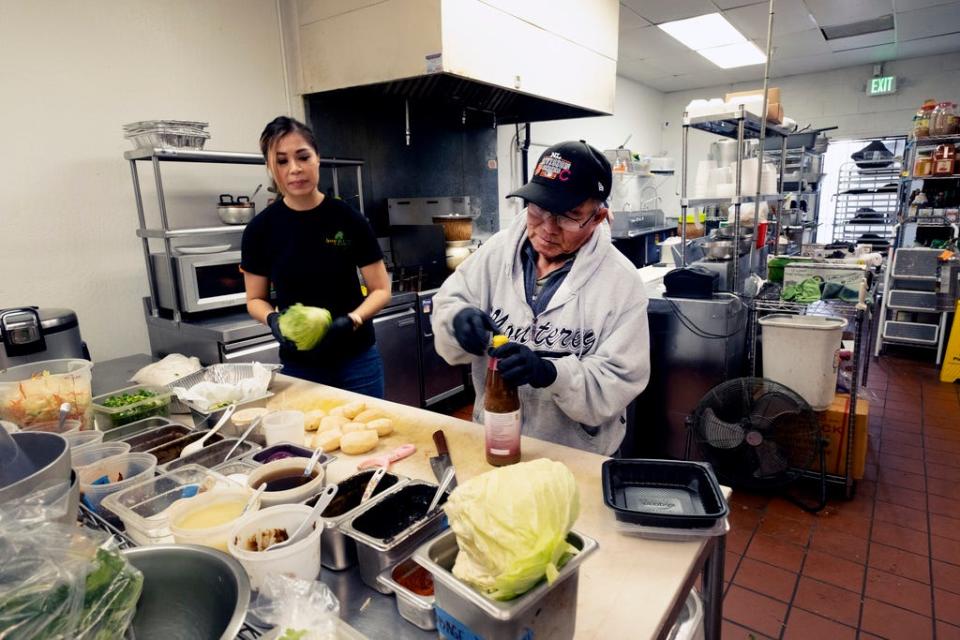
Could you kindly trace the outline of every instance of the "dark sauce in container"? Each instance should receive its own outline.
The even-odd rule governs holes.
[[[322,513],[322,517],[329,518],[337,517],[359,506],[361,500],[368,483],[375,471],[371,470],[358,473],[338,483],[338,491],[335,497]],[[395,485],[398,481],[398,477],[388,472],[379,482],[373,494],[375,496]],[[308,506],[315,506],[318,496],[306,502]]]
[[[271,492],[284,491],[294,489],[310,482],[317,476],[319,468],[315,468],[310,476],[303,476],[303,469],[285,469],[268,475],[261,479],[256,488],[257,489],[265,483],[266,485],[265,492]]]
[[[405,486],[356,518],[352,525],[357,531],[378,539],[392,538],[424,518],[428,507],[436,491],[435,485],[417,485]],[[446,500],[448,495],[443,495],[440,501],[441,506]]]
[[[147,451],[156,456],[158,465],[165,464],[178,458],[185,447],[189,444],[201,438],[208,433],[206,431],[201,431],[185,436],[167,444]],[[222,440],[222,436],[218,434],[212,434],[205,443],[210,444]]]

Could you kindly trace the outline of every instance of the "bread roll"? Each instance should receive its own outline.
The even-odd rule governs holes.
[[[327,415],[320,420],[318,430],[322,431],[334,429],[338,429],[350,421],[346,418],[340,415]]]
[[[386,418],[381,418],[367,422],[365,426],[376,431],[379,437],[384,437],[389,435],[394,431],[393,420]]]
[[[344,434],[357,431],[361,431],[367,429],[368,425],[364,423],[356,422],[347,422],[340,427],[340,429]]]
[[[342,415],[352,420],[366,409],[366,404],[362,401],[354,401],[342,406]]]
[[[377,446],[379,439],[377,432],[373,429],[365,429],[344,434],[340,440],[340,447],[344,454],[357,455],[367,453]]]
[[[313,438],[313,448],[320,449],[325,452],[330,452],[339,448],[343,434],[339,429],[328,429],[330,430],[318,431]]]
[[[376,409],[367,409],[353,418],[354,422],[368,423],[373,420],[384,418],[387,417],[382,412]]]
[[[317,431],[320,425],[321,419],[325,417],[327,412],[318,409],[307,412],[305,415],[304,427],[306,431]]]

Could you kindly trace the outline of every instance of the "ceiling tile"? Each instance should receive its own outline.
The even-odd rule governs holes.
[[[960,3],[954,3],[912,11],[897,13],[896,18],[898,40],[906,41],[953,33],[960,31]],[[960,36],[955,36],[959,41]]]
[[[784,76],[820,72],[835,68],[834,53],[825,54],[802,56],[780,59],[774,58],[772,65],[772,75],[779,77]]]
[[[897,49],[898,57],[905,58],[925,56],[960,51],[960,39],[954,34],[921,39],[905,41],[900,41],[897,45]],[[960,68],[960,64],[957,64],[956,68]]]
[[[648,21],[642,18],[631,9],[622,3],[620,3],[619,26],[620,33],[630,29],[645,27],[651,25]]]
[[[827,42],[819,29],[807,29],[809,30],[785,34],[775,37],[773,44],[774,48],[772,57],[774,62],[791,58],[825,54],[830,52]],[[759,41],[755,41],[759,46],[764,47]]]
[[[649,81],[659,78],[671,75],[662,68],[651,64],[645,60],[619,60],[617,66],[617,75],[624,76],[645,84],[649,84]]]
[[[774,36],[807,30],[818,27],[816,23],[802,0],[780,0],[775,3],[774,24]],[[734,26],[749,38],[762,39],[765,46],[769,15],[767,2],[729,10],[722,12]],[[774,46],[778,42],[775,37]]]
[[[891,29],[887,31],[850,37],[831,40],[827,41],[827,45],[829,49],[835,52],[865,49],[863,48],[894,43],[895,39],[895,31]]]
[[[713,0],[714,4],[722,10],[730,9],[738,7],[761,4],[766,7],[768,4],[767,0]]]
[[[896,12],[902,12],[925,8],[938,5],[956,3],[957,0],[896,0],[895,6]]]
[[[717,12],[717,6],[709,0],[623,0],[625,4],[647,20],[655,24]]]
[[[702,72],[720,71],[719,68],[701,55],[693,51],[674,54],[668,57],[662,57],[647,59],[643,60],[655,68],[661,69],[667,72],[660,75],[679,75]]]
[[[820,27],[839,25],[866,20],[888,14],[893,13],[893,0],[804,0]]]
[[[712,87],[721,84],[725,84],[720,74],[711,73],[706,73],[688,74],[659,78],[654,81],[659,91],[670,92],[703,87]]]
[[[835,67],[839,68],[864,64],[871,64],[895,59],[897,52],[896,44],[892,44],[868,47],[854,50],[835,52],[833,56],[836,62]]]
[[[622,32],[619,39],[619,59],[629,60],[635,59],[667,57],[679,53],[688,53],[690,50],[656,26],[649,26]]]

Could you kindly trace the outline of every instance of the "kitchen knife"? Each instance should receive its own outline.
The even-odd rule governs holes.
[[[429,459],[433,471],[438,481],[442,480],[445,472],[452,464],[444,432],[441,430],[433,432],[433,439],[437,449],[438,455]],[[455,477],[450,483],[449,489],[453,489],[458,485]]]

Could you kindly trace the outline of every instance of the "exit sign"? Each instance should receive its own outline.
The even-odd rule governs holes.
[[[896,76],[882,76],[871,78],[868,84],[867,91],[867,96],[877,96],[890,95],[896,93]]]

